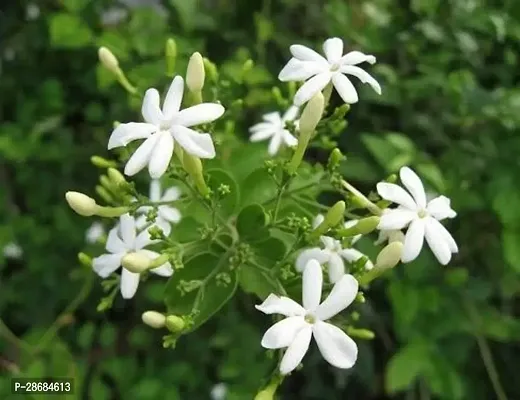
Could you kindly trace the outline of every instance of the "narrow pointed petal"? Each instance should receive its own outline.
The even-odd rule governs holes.
[[[124,299],[128,299],[132,298],[135,294],[137,290],[139,283],[140,278],[140,274],[131,272],[124,268],[122,268],[120,288],[121,294]]]
[[[288,347],[294,340],[299,331],[304,328],[309,326],[302,316],[295,316],[286,318],[270,327],[265,333],[261,342],[261,346],[267,349],[276,349]]]
[[[424,240],[425,228],[425,223],[424,219],[416,218],[418,219],[413,220],[407,230],[403,246],[401,261],[405,263],[411,262],[417,258],[422,248]]]
[[[135,218],[136,229],[138,230],[142,230],[145,226],[149,225],[149,224],[146,219],[146,215],[140,215],[140,216]]]
[[[167,221],[174,223],[180,222],[181,216],[180,212],[176,208],[164,205],[158,207],[158,212],[159,216]]]
[[[264,114],[262,118],[265,121],[270,124],[273,124],[278,126],[282,124],[282,121],[281,116],[279,112],[269,112],[271,113]]]
[[[316,94],[324,89],[327,84],[331,81],[331,75],[329,71],[318,74],[307,81],[304,85],[299,88],[294,97],[294,104],[298,106],[302,105],[308,101]]]
[[[340,254],[344,259],[350,263],[353,263],[360,259],[360,258],[364,256],[365,255],[356,249],[350,248],[348,249],[344,249],[339,252]]]
[[[353,104],[358,102],[358,95],[356,90],[354,86],[350,80],[344,75],[339,72],[332,77],[332,81],[336,90],[344,102],[348,104]]]
[[[272,137],[269,143],[268,148],[268,154],[272,156],[276,155],[279,150],[282,143],[282,138],[280,134],[276,133]]]
[[[310,74],[304,65],[305,63],[295,58],[291,58],[288,62],[283,68],[278,75],[278,79],[283,82],[292,81],[303,81],[308,79],[313,74]]]
[[[225,109],[222,105],[215,103],[203,103],[188,108],[180,111],[174,118],[173,124],[188,127],[207,123],[212,122],[221,117],[224,113]]]
[[[425,225],[425,235],[428,245],[439,262],[443,265],[447,265],[451,259],[452,253],[449,245],[443,233],[439,228],[439,226],[443,227],[439,222],[432,218],[427,218]]]
[[[293,341],[287,349],[284,355],[280,364],[280,373],[284,375],[288,374],[296,368],[301,362],[303,358],[308,350],[312,336],[312,328],[309,326],[300,330],[296,336]]]
[[[176,76],[173,80],[170,86],[165,99],[163,106],[163,114],[165,119],[171,119],[180,109],[183,97],[184,89],[184,82],[182,76]]]
[[[303,272],[302,285],[302,293],[303,307],[307,310],[314,310],[320,304],[323,281],[323,276],[321,266],[319,262],[313,259],[312,259],[307,262]]]
[[[445,196],[440,196],[433,199],[428,203],[427,207],[427,211],[436,219],[440,221],[447,218],[452,218],[456,217],[457,213],[452,209],[450,203],[450,199]]]
[[[458,253],[458,247],[453,237],[447,229],[439,222],[435,219],[434,218],[430,218],[428,222],[434,226],[436,227],[436,228],[441,234],[448,245],[452,253]]]
[[[290,51],[293,56],[297,59],[303,61],[307,61],[316,62],[323,65],[329,65],[326,59],[318,53],[308,47],[301,45],[296,44],[290,46]]]
[[[249,132],[251,133],[255,133],[261,131],[270,130],[274,132],[275,131],[279,128],[279,126],[270,122],[262,122],[256,124],[249,128]]]
[[[118,234],[118,228],[116,227],[117,228],[113,228],[109,231],[105,247],[107,251],[114,254],[119,253],[126,252],[127,250],[125,244],[121,239]]]
[[[325,360],[335,367],[344,369],[351,368],[356,362],[358,353],[358,349],[356,344],[347,334],[337,327],[331,324],[319,321],[313,326],[313,334],[321,354]]]
[[[369,74],[365,71],[359,67],[346,65],[341,67],[340,70],[342,73],[351,75],[357,77],[362,83],[366,83],[370,85],[375,92],[380,95],[382,92],[380,84]]]
[[[343,40],[339,38],[335,37],[336,38],[331,38],[326,40],[323,45],[323,49],[329,63],[335,63],[339,61],[343,55]]]
[[[367,62],[371,64],[373,64],[376,62],[376,58],[372,55],[367,55],[361,52],[357,51],[351,51],[345,55],[340,59],[340,63],[344,65],[355,65],[359,64],[363,62]]]
[[[289,298],[284,296],[280,297],[273,294],[270,294],[264,301],[261,305],[255,305],[255,308],[262,312],[266,314],[280,314],[284,315],[288,317],[297,316],[305,316],[305,309],[300,305],[293,300]]]
[[[322,235],[321,237],[320,235],[320,242],[322,243],[326,250],[334,250],[337,240],[331,237]]]
[[[296,146],[298,143],[298,139],[294,136],[287,130],[283,130],[281,135],[283,140],[287,146],[292,147]]]
[[[329,257],[328,253],[325,252],[321,249],[317,247],[316,248],[312,248],[304,250],[299,254],[297,258],[295,263],[295,267],[297,271],[302,272],[309,261],[313,259],[317,261],[322,264],[328,261]]]
[[[345,266],[343,261],[337,253],[333,252],[330,255],[328,262],[328,274],[330,283],[335,283],[339,281],[343,277],[345,273]]]
[[[405,207],[410,210],[417,210],[417,205],[412,197],[401,187],[395,184],[383,182],[379,182],[377,185],[377,190],[380,196],[384,199]]]
[[[199,133],[193,130],[180,125],[173,126],[171,131],[174,138],[183,149],[190,154],[191,154],[200,158],[206,158],[210,159],[215,157],[216,154],[212,138],[208,133]]]
[[[149,195],[149,199],[154,202],[156,202],[160,201],[161,197],[161,185],[160,180],[156,179],[152,179],[150,183]]]
[[[289,107],[288,109],[283,116],[282,119],[283,122],[292,121],[294,121],[298,115],[299,111],[299,107],[292,105],[294,106]]]
[[[129,214],[125,214],[120,217],[120,222],[119,226],[121,237],[124,243],[128,248],[133,246],[136,236],[136,232],[135,219]]]
[[[382,215],[379,223],[377,229],[382,230],[399,230],[405,228],[413,219],[417,217],[417,213],[414,211],[403,210],[395,209],[391,209]]]
[[[349,306],[354,300],[358,292],[359,286],[357,281],[351,274],[345,274],[334,286],[329,295],[322,304],[319,305],[315,313],[318,318],[323,321],[330,319]]]
[[[102,278],[107,278],[111,274],[117,270],[121,265],[121,258],[127,253],[120,253],[116,254],[105,254],[95,258],[92,260],[93,270]]]
[[[164,193],[161,199],[161,201],[175,201],[179,199],[181,194],[180,188],[176,187],[169,187]]]
[[[136,238],[134,246],[135,250],[140,250],[150,245],[159,242],[156,240],[152,240],[148,231],[148,229],[151,227],[147,227],[147,228],[139,233]]]
[[[402,167],[400,170],[400,178],[403,184],[406,188],[411,194],[416,204],[421,208],[426,208],[426,195],[424,187],[422,182],[418,176],[413,170],[408,167]]]
[[[172,227],[170,222],[159,215],[156,219],[155,224],[157,226],[161,229],[166,236],[168,236],[171,232]]]
[[[149,173],[152,179],[158,179],[164,175],[168,168],[173,154],[174,145],[174,141],[172,135],[168,132],[161,132],[159,138],[155,147],[153,150],[148,166]]]
[[[124,173],[128,176],[132,176],[136,174],[142,170],[149,162],[154,148],[160,135],[154,134],[144,141],[130,158],[125,166]]]
[[[266,129],[257,131],[250,136],[250,141],[252,142],[256,142],[265,140],[275,135],[276,131],[275,128],[270,128]]]
[[[144,97],[141,111],[145,122],[156,125],[160,125],[159,124],[163,118],[162,112],[160,108],[160,98],[159,94],[157,90],[152,88],[146,91]]]
[[[112,133],[109,139],[108,144],[108,150],[119,147],[125,146],[129,143],[135,140],[148,138],[153,133],[158,129],[155,125],[146,123],[125,123],[117,126]]]

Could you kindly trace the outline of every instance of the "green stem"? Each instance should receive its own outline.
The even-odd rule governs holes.
[[[361,200],[366,208],[374,214],[377,215],[381,215],[382,211],[377,205],[372,202],[364,195],[360,192],[354,187],[346,181],[342,180],[341,182],[343,187],[346,189],[360,200]]]
[[[324,89],[323,91],[324,101],[324,113],[325,113],[329,103],[333,86],[331,81]]]
[[[304,155],[309,143],[311,137],[311,133],[300,135],[297,147],[290,162],[287,167],[287,171],[290,175],[294,174],[301,163],[303,159]]]
[[[128,91],[131,95],[138,95],[137,88],[132,85],[129,81],[125,75],[122,70],[118,70],[117,77],[118,81],[124,89]]]
[[[0,336],[4,337],[7,341],[9,341],[18,348],[29,354],[31,354],[33,350],[31,346],[27,343],[21,339],[18,338],[7,326],[3,321],[4,320],[0,319]]]

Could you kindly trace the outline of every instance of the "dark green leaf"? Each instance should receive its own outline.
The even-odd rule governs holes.
[[[265,168],[260,168],[250,173],[241,185],[242,197],[242,204],[243,206],[254,203],[259,203],[264,204],[269,201],[275,199],[277,191],[277,187],[271,176],[270,176]]]
[[[255,253],[257,259],[264,267],[270,268],[277,262],[283,259],[287,251],[286,245],[282,240],[275,237],[268,237],[267,240],[251,243],[251,245]]]
[[[249,265],[244,265],[240,267],[239,274],[239,282],[242,289],[243,290],[248,293],[252,293],[256,295],[263,301],[270,293],[281,295],[285,292],[283,287],[279,280],[271,276],[268,271],[264,271],[257,267]]]
[[[209,187],[215,192],[217,192],[220,185],[225,185],[229,186],[230,193],[225,196],[219,203],[221,206],[220,212],[225,216],[231,215],[234,211],[239,202],[240,194],[238,185],[231,175],[230,175],[225,171],[221,169],[211,169],[207,171],[209,177],[208,182]]]
[[[85,46],[91,42],[93,38],[92,32],[83,20],[78,17],[64,13],[58,13],[49,18],[49,23],[50,37],[53,45],[57,47],[74,48]]]
[[[264,209],[261,205],[254,203],[243,208],[238,215],[236,224],[237,230],[241,238],[250,239],[266,237],[269,235],[266,226],[268,222],[268,217]]]
[[[422,373],[429,362],[430,349],[422,343],[410,343],[395,354],[387,365],[385,383],[386,392],[390,394],[404,390],[411,386],[415,379]]]
[[[190,216],[182,218],[180,222],[173,227],[171,235],[172,239],[180,243],[190,242],[201,239],[199,229],[203,225]]]

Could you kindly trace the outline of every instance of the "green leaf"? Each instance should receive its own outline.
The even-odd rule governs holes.
[[[143,7],[133,9],[131,15],[131,19],[128,25],[128,40],[139,54],[145,56],[156,55],[163,54],[165,43],[165,37],[168,29],[167,20],[164,13],[159,13],[151,7]]]
[[[268,217],[264,209],[261,205],[254,203],[243,208],[238,215],[236,224],[237,230],[241,238],[250,239],[266,237],[268,236],[268,230],[266,226],[268,222]]]
[[[256,295],[263,301],[269,294],[273,293],[279,295],[281,295],[285,293],[283,286],[279,280],[271,276],[268,271],[264,271],[257,267],[249,265],[244,265],[240,267],[239,274],[239,282],[242,289],[247,293],[251,293]]]
[[[242,199],[242,204],[243,206],[254,203],[265,203],[276,198],[277,187],[274,181],[265,168],[259,168],[248,175],[241,185]]]
[[[389,362],[386,369],[385,386],[386,392],[390,394],[404,390],[411,386],[415,380],[425,369],[429,362],[430,350],[425,344],[419,343],[410,343],[395,354]]]
[[[61,0],[61,1],[66,9],[72,12],[76,12],[80,11],[88,4],[90,0]]]
[[[260,261],[261,264],[271,268],[273,264],[284,259],[287,249],[285,243],[281,239],[274,237],[270,237],[265,240],[257,242],[251,243],[251,245],[255,253],[256,258]]]
[[[165,293],[165,303],[169,313],[181,316],[195,312],[194,323],[190,330],[194,330],[204,323],[215,313],[233,296],[238,284],[237,272],[229,268],[227,257],[218,257],[210,253],[203,253],[193,258],[185,264],[183,268],[175,272],[168,282]]]
[[[441,353],[433,352],[427,360],[428,362],[426,366],[425,375],[429,386],[432,392],[441,398],[456,400],[466,398],[464,395],[464,386],[461,377],[452,364],[451,360],[447,360]]]
[[[87,24],[81,19],[72,15],[64,13],[58,13],[50,16],[49,23],[50,38],[52,46],[67,48],[76,48],[85,46],[91,43],[93,39],[93,35]]]
[[[428,180],[435,188],[441,192],[445,191],[445,182],[441,171],[439,167],[432,162],[423,163],[416,165],[417,173]]]
[[[192,0],[188,1],[184,0],[169,0],[169,3],[173,6],[177,13],[180,21],[183,26],[184,30],[189,31],[194,28],[194,25],[196,21],[199,0]]]
[[[361,138],[363,142],[373,156],[382,167],[384,167],[387,172],[392,172],[403,166],[411,163],[414,158],[416,152],[414,144],[407,138],[403,135],[398,133],[389,133],[383,136],[378,136],[371,134],[364,134]]]
[[[203,225],[194,218],[190,216],[181,218],[183,219],[173,227],[172,232],[170,236],[174,241],[181,243],[189,242],[201,239],[201,236],[198,229]]]
[[[207,171],[209,177],[208,182],[208,186],[215,192],[217,192],[220,185],[227,185],[230,189],[230,193],[225,196],[219,203],[221,207],[220,211],[223,216],[227,216],[232,215],[236,208],[239,203],[240,195],[240,191],[238,185],[232,176],[228,174],[225,170],[219,169],[211,169]]]

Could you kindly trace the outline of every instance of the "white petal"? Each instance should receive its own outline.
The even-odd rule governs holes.
[[[216,154],[213,142],[211,136],[206,133],[202,134],[180,125],[174,125],[171,130],[174,138],[183,149],[190,154],[191,154],[200,158],[214,158]]]
[[[448,230],[439,222],[433,218],[430,218],[428,222],[435,226],[436,226],[439,231],[442,235],[444,239],[447,243],[452,253],[458,253],[458,247],[454,239]]]
[[[309,261],[313,259],[317,261],[321,264],[329,260],[329,255],[320,248],[316,247],[317,248],[312,248],[303,250],[298,256],[295,263],[295,267],[297,271],[302,272]]]
[[[169,233],[170,235],[172,229],[171,224],[170,222],[158,215],[154,224],[154,226],[157,226],[163,231],[164,235],[169,236]]]
[[[289,107],[288,109],[283,116],[282,119],[283,122],[291,121],[295,120],[299,112],[299,107],[292,105],[294,106]]]
[[[327,320],[334,316],[349,306],[354,300],[358,292],[359,285],[356,279],[351,274],[345,274],[334,286],[329,295],[322,304],[319,305],[315,312],[317,317],[322,321]]]
[[[132,176],[136,174],[140,171],[149,163],[152,153],[160,135],[154,134],[144,141],[135,152],[128,161],[125,167],[124,172],[127,176]]]
[[[317,52],[305,46],[296,44],[290,46],[290,51],[293,57],[302,61],[308,61],[315,62],[319,63],[323,65],[328,65],[327,60]]]
[[[436,219],[440,221],[447,218],[453,218],[457,215],[455,211],[451,208],[450,203],[450,199],[445,196],[440,196],[433,199],[428,203],[427,207],[427,211]]]
[[[332,283],[336,283],[342,278],[345,273],[345,268],[344,263],[340,256],[336,253],[332,252],[328,261],[328,271],[329,281]]]
[[[294,97],[294,104],[299,106],[305,103],[309,100],[316,94],[324,89],[327,84],[331,81],[331,75],[329,71],[323,72],[313,77],[306,82],[303,86],[299,88]]]
[[[403,184],[406,188],[412,195],[415,202],[420,208],[426,208],[426,194],[422,182],[415,172],[411,169],[407,167],[402,167],[400,170],[400,177]]]
[[[286,318],[270,327],[265,333],[261,341],[261,346],[267,349],[276,349],[288,347],[294,340],[296,336],[302,328],[310,326],[309,325],[302,316],[295,316]]]
[[[401,259],[403,263],[411,262],[418,256],[422,248],[424,239],[425,229],[425,223],[424,219],[418,218],[411,222],[406,233],[404,242],[403,246],[402,255]]]
[[[314,310],[320,304],[323,280],[322,270],[320,263],[314,259],[312,259],[307,262],[303,272],[302,285],[302,293],[303,307],[307,310]]]
[[[109,231],[106,243],[106,250],[110,252],[111,253],[119,253],[126,252],[127,248],[124,243],[121,239],[118,234],[118,228],[116,227],[114,228],[113,228]]]
[[[348,249],[344,249],[339,252],[342,257],[350,263],[353,263],[360,259],[360,258],[364,256],[365,255],[356,249],[350,248]]]
[[[129,214],[125,214],[120,217],[119,226],[120,234],[123,241],[127,249],[133,246],[136,236],[136,230],[135,219]]]
[[[320,238],[321,243],[324,245],[326,251],[327,250],[334,250],[335,246],[338,241],[331,237],[322,235]]]
[[[146,229],[140,232],[137,236],[135,240],[134,249],[136,250],[140,250],[152,244],[157,243],[157,240],[152,240],[148,231],[149,227],[146,228]]]
[[[170,86],[165,99],[163,106],[163,114],[165,119],[171,119],[179,110],[182,102],[184,90],[184,82],[182,76],[176,76],[173,80]]]
[[[310,342],[312,335],[312,328],[309,326],[300,330],[289,347],[287,348],[280,364],[280,373],[284,375],[288,374],[292,371],[300,364],[302,360],[309,348]]]
[[[408,225],[411,221],[417,217],[417,213],[414,211],[403,210],[397,209],[388,209],[381,217],[377,229],[382,230],[398,230],[402,229]]]
[[[278,75],[278,79],[283,82],[292,81],[302,81],[306,80],[315,74],[308,68],[306,66],[307,63],[301,61],[295,58],[291,58]]]
[[[174,142],[172,135],[168,131],[164,131],[158,134],[159,138],[153,150],[148,166],[149,173],[152,179],[158,179],[165,173],[168,168],[171,159],[173,154]]]
[[[293,300],[289,298],[284,296],[280,297],[273,294],[270,294],[264,301],[261,305],[255,305],[255,308],[262,312],[266,314],[280,314],[284,315],[288,317],[295,316],[305,316],[305,309],[300,305]]]
[[[338,93],[344,102],[348,104],[353,104],[358,102],[358,97],[357,92],[351,81],[344,75],[337,73],[332,76],[332,81]]]
[[[279,112],[269,112],[271,113],[264,114],[262,118],[268,124],[279,126],[281,126],[283,121]]]
[[[136,229],[139,230],[143,229],[145,226],[149,225],[149,224],[146,219],[147,218],[146,215],[140,215],[140,216],[135,218],[135,221]],[[142,209],[144,207],[141,207],[138,211]]]
[[[187,127],[203,124],[214,121],[224,115],[225,109],[222,105],[215,103],[202,103],[180,111],[175,117],[171,125],[179,125]]]
[[[268,146],[268,151],[269,155],[273,156],[279,151],[282,141],[282,136],[277,133],[272,136]]]
[[[150,272],[154,273],[160,276],[166,277],[170,277],[173,273],[173,269],[170,263],[168,262],[167,262],[156,268],[150,270]],[[148,257],[153,260],[160,256],[160,254],[156,252],[148,250],[140,250],[140,252],[145,254]]]
[[[127,253],[120,253],[116,254],[105,254],[92,259],[93,270],[102,278],[106,278],[121,266],[121,258]]]
[[[335,63],[339,61],[343,55],[343,43],[342,39],[336,37],[332,38],[326,40],[323,45],[323,49],[329,63]]]
[[[363,62],[367,62],[371,64],[373,64],[376,62],[376,58],[372,55],[367,55],[361,52],[357,51],[351,51],[345,55],[341,58],[340,63],[344,65],[356,65]]]
[[[176,208],[164,205],[162,205],[158,207],[158,212],[159,216],[167,221],[174,223],[175,223],[179,222],[181,218],[181,214],[180,213]]]
[[[123,298],[128,299],[132,298],[135,294],[137,290],[139,283],[140,278],[140,274],[131,272],[124,268],[123,267],[121,275],[120,290]]]
[[[353,219],[344,223],[344,228],[347,229],[355,226],[360,221],[357,219]]]
[[[384,199],[403,206],[410,210],[417,210],[417,205],[412,197],[401,187],[395,184],[384,182],[379,182],[376,187],[378,192],[380,196]]]
[[[132,141],[140,139],[145,139],[149,137],[153,133],[157,130],[157,126],[152,124],[144,123],[125,123],[117,126],[112,133],[109,139],[108,144],[108,150],[118,147],[125,146]]]
[[[249,132],[251,133],[255,133],[261,131],[270,130],[274,131],[278,130],[280,126],[279,125],[272,122],[262,122],[256,124],[249,128]]]
[[[178,200],[181,194],[180,188],[176,187],[169,187],[164,193],[161,199],[161,201],[174,201]]]
[[[287,146],[292,147],[296,146],[298,143],[298,139],[291,134],[288,130],[283,130],[281,134],[281,136],[283,140]]]
[[[161,197],[161,184],[159,179],[152,179],[150,183],[149,195],[149,199],[154,202],[160,201]]]
[[[436,220],[432,218],[427,218],[425,225],[425,234],[426,240],[430,248],[437,259],[442,265],[447,265],[451,259],[452,253],[450,246],[443,233],[439,226],[443,228],[441,224]]]
[[[313,334],[321,354],[325,360],[335,367],[344,369],[351,368],[356,362],[358,353],[358,349],[356,344],[347,334],[337,327],[331,324],[320,321],[317,321],[313,328]]]
[[[142,106],[142,114],[145,122],[156,125],[159,125],[163,117],[162,111],[160,109],[160,97],[158,91],[153,88],[152,89],[148,89],[145,93]]]
[[[314,229],[318,227],[324,220],[325,218],[322,214],[318,214],[314,219],[312,224],[312,228]]]
[[[345,65],[340,68],[341,73],[352,75],[358,78],[362,83],[366,83],[370,85],[374,91],[380,95],[382,91],[380,85],[372,76],[362,69],[355,66]]]

